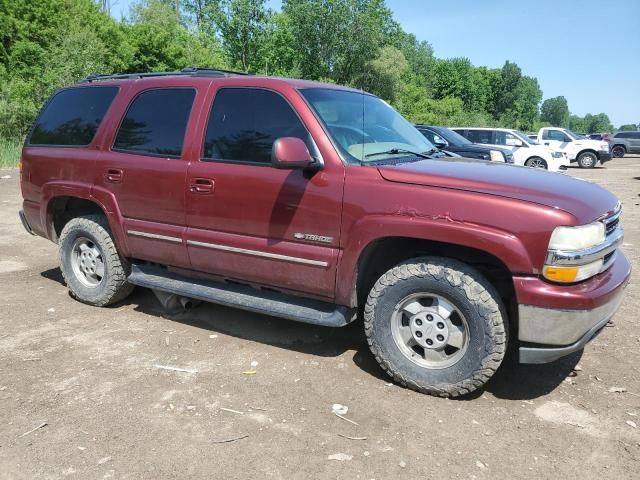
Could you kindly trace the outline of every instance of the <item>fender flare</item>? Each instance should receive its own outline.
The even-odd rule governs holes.
[[[483,251],[497,258],[513,273],[532,272],[536,271],[528,252],[522,243],[514,234],[487,226],[452,219],[448,216],[423,217],[390,216],[378,215],[365,218],[357,222],[351,231],[358,233],[351,237],[341,253],[336,289],[336,301],[341,304],[349,304],[353,296],[353,289],[357,282],[359,260],[369,245],[376,241],[392,237],[407,238],[451,244]]]
[[[82,199],[89,201],[97,205],[102,211],[107,219],[117,247],[119,252],[124,256],[128,256],[129,252],[125,237],[122,230],[123,220],[114,194],[108,190],[102,189],[97,189],[91,183],[63,181],[51,181],[42,186],[42,199],[40,216],[42,224],[45,228],[48,238],[51,240],[55,239],[55,232],[53,232],[53,217],[52,204],[55,199],[61,197],[70,197]]]

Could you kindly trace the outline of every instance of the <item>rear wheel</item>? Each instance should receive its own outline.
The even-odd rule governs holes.
[[[626,151],[625,147],[621,145],[617,145],[613,147],[611,152],[613,157],[617,158],[621,158],[625,156]]]
[[[378,280],[369,295],[365,308],[365,331],[371,351],[384,370],[400,384],[424,393],[446,397],[453,397],[469,393],[484,385],[499,367],[505,354],[507,341],[506,322],[500,298],[494,288],[479,272],[467,265],[454,260],[436,257],[421,257],[401,264],[388,271]]]
[[[106,219],[101,215],[88,215],[71,219],[63,228],[59,240],[59,248],[61,271],[72,296],[82,302],[97,306],[105,306],[119,301],[125,298],[130,294],[134,287],[126,281],[130,270],[129,262],[119,255],[110,233]]]
[[[584,152],[578,156],[577,161],[581,168],[593,168],[596,164],[598,160],[597,156],[592,152]]]
[[[548,167],[547,162],[543,159],[539,157],[531,157],[525,162],[525,166],[532,167],[530,168],[535,168],[548,169]]]

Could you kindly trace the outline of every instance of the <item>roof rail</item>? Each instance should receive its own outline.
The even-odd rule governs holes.
[[[149,72],[141,73],[119,74],[91,74],[79,82],[90,82],[106,80],[131,79],[137,79],[170,76],[202,76],[225,77],[236,75],[251,75],[248,73],[214,68],[190,67],[179,71],[167,72]]]

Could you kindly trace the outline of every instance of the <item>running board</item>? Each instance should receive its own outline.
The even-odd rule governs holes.
[[[346,307],[335,305],[331,303],[288,295],[275,291],[258,289],[243,285],[210,281],[194,278],[188,278],[159,267],[145,264],[133,264],[128,279],[129,283],[143,287],[162,291],[195,299],[263,314],[311,324],[332,327],[339,327],[349,324],[354,318]]]

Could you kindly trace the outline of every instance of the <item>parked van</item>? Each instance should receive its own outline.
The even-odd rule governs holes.
[[[474,143],[508,148],[513,151],[514,164],[518,165],[522,165],[534,168],[540,168],[555,172],[565,173],[569,163],[565,154],[561,152],[556,152],[547,147],[539,145],[531,140],[527,135],[516,130],[501,128],[483,128],[475,127],[461,128],[452,128],[452,129]]]

